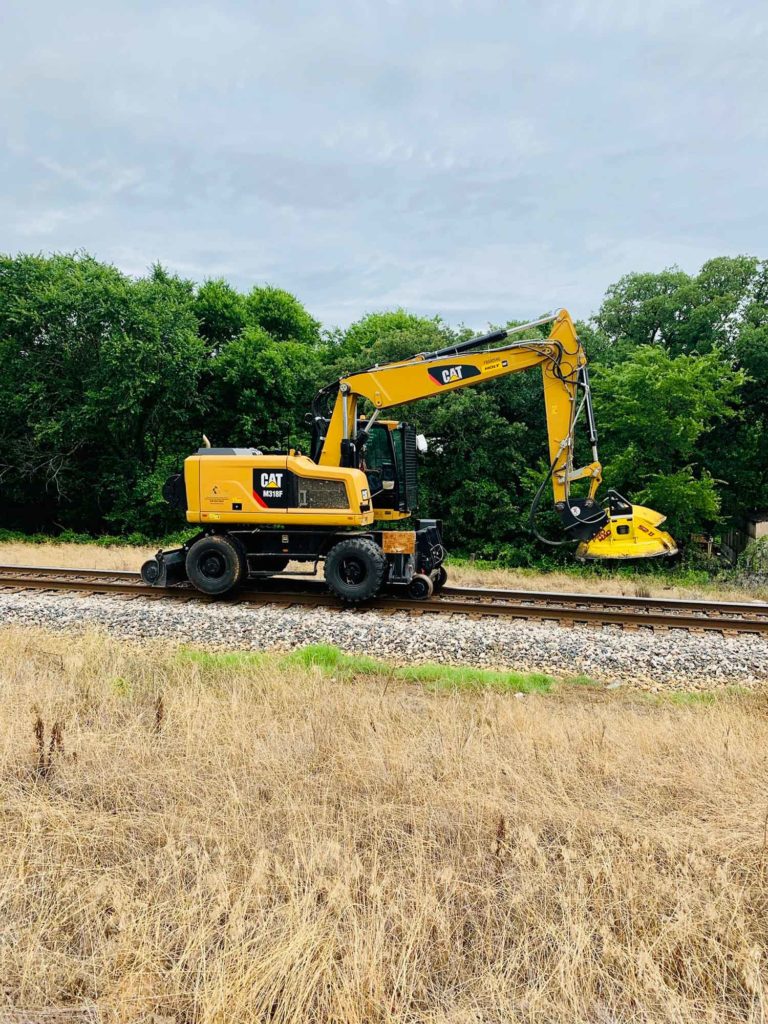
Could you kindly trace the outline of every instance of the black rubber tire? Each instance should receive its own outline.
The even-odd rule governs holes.
[[[324,575],[329,588],[333,593],[347,603],[358,603],[375,597],[382,588],[386,572],[386,557],[380,547],[371,539],[358,537],[341,541],[332,548],[326,557],[324,568]]]
[[[247,572],[246,560],[242,547],[235,539],[222,535],[212,535],[198,540],[191,547],[186,558],[186,569],[189,580],[200,592],[213,596],[220,596],[232,590],[242,582]]]
[[[448,576],[447,572],[441,564],[432,577],[434,594],[439,593],[443,588],[447,582]]]
[[[432,578],[423,574],[415,574],[408,585],[407,590],[409,597],[415,600],[427,600],[433,595],[434,589]]]

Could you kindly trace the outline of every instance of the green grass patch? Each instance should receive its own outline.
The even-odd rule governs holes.
[[[101,547],[140,547],[161,548],[174,547],[182,544],[195,533],[191,528],[166,535],[159,539],[139,532],[132,532],[118,535],[104,534],[95,535],[69,530],[64,530],[57,533],[26,533],[19,531],[0,529],[0,543],[23,543],[39,545],[56,545],[64,543],[80,545],[93,545]]]
[[[526,674],[517,672],[427,663],[419,665],[395,667],[385,661],[363,655],[351,655],[330,644],[318,644],[301,648],[282,659],[282,664],[313,668],[320,668],[322,672],[339,676],[366,675],[390,675],[397,679],[424,684],[437,689],[481,689],[488,688],[518,692],[547,692],[556,681],[553,677],[542,674]]]
[[[387,663],[362,655],[349,655],[331,644],[314,644],[300,648],[287,655],[256,652],[212,652],[184,647],[177,653],[178,660],[194,663],[207,670],[233,670],[266,667],[272,665],[279,667],[319,668],[324,672],[346,675],[363,674],[380,674],[391,670]]]
[[[443,665],[426,663],[419,665],[402,667],[395,670],[395,676],[409,681],[427,684],[434,689],[451,689],[472,690],[489,689],[525,693],[539,692],[546,693],[558,682],[553,676],[536,673],[521,673],[512,671],[484,669],[466,666]]]
[[[274,657],[263,653],[255,652],[211,652],[184,647],[176,654],[179,661],[196,664],[203,668],[212,670],[249,668],[262,667]]]
[[[603,684],[584,674],[560,678],[548,674],[433,663],[399,666],[387,661],[360,654],[348,654],[332,644],[310,644],[286,654],[253,652],[212,652],[186,647],[180,649],[176,657],[181,661],[195,664],[212,673],[223,671],[243,671],[274,668],[282,670],[290,669],[318,670],[322,675],[342,680],[351,680],[357,677],[383,677],[422,685],[433,691],[475,691],[492,690],[497,692],[546,694],[557,688],[568,687],[601,689]],[[735,686],[709,691],[672,691],[644,694],[645,699],[658,706],[693,707],[711,706],[723,701],[751,695],[751,691]],[[120,677],[111,681],[118,693],[126,696],[130,691],[130,683]]]
[[[706,706],[715,704],[718,700],[717,694],[711,691],[673,691],[666,695],[663,702],[679,706]]]
[[[575,676],[567,677],[562,681],[564,685],[597,688],[601,688],[602,684],[598,681],[586,675],[581,674]]]
[[[282,658],[283,664],[308,668],[319,668],[325,672],[341,674],[381,674],[392,670],[386,662],[363,655],[349,655],[333,645],[327,644],[316,644],[303,647]]]
[[[618,580],[653,583],[658,585],[687,587],[710,586],[719,584],[738,585],[738,576],[715,561],[705,566],[697,564],[693,556],[672,566],[661,560],[650,559],[633,563],[605,564],[597,562],[584,564],[561,562],[543,555],[532,564],[519,564],[513,559],[483,559],[453,554],[445,561],[449,571],[452,566],[483,571],[510,570],[529,578],[545,577],[551,573],[560,573],[572,578],[575,582],[581,579],[594,580]]]
[[[132,690],[132,685],[130,681],[124,677],[116,676],[111,679],[110,683],[115,692],[120,696],[129,696]]]
[[[350,655],[331,644],[314,644],[305,646],[285,655],[250,652],[211,652],[185,647],[178,652],[178,660],[196,664],[209,671],[234,670],[265,667],[319,669],[323,674],[343,678],[358,676],[390,676],[404,681],[425,684],[432,689],[493,690],[527,693],[547,693],[558,681],[554,677],[539,673],[522,673],[509,670],[498,670],[430,663],[411,666],[395,666],[388,662],[364,655]],[[586,677],[574,677],[580,685],[598,685]]]
[[[654,695],[659,703],[672,704],[676,706],[709,706],[729,700],[739,699],[755,696],[752,690],[735,685],[707,691],[674,691]]]

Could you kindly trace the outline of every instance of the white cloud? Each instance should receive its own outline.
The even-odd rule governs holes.
[[[679,264],[690,271],[713,254],[765,251],[764,168],[768,154],[767,8],[756,0],[738,4],[712,0],[544,1],[533,6],[520,0],[416,0],[383,5],[364,0],[278,5],[261,0],[224,0],[214,5],[142,1],[123,7],[76,0],[66,6],[42,0],[34,5],[11,5],[0,41],[0,219],[3,249],[86,250],[139,274],[156,259],[191,277],[226,276],[242,287],[268,278],[296,292],[323,319],[346,322],[373,308],[402,305],[476,323],[528,315],[562,303],[583,317],[596,308],[607,286],[625,271]]]

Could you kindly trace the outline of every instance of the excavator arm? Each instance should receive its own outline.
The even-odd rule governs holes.
[[[539,538],[550,544],[535,529],[535,515],[547,481],[551,481],[555,505],[569,539],[580,541],[577,558],[631,558],[670,555],[678,551],[671,536],[658,528],[664,517],[640,506],[633,506],[615,492],[608,492],[606,508],[597,501],[596,494],[602,479],[586,356],[567,310],[524,325],[503,329],[438,350],[370,368],[339,380],[331,416],[326,419],[315,410],[313,457],[323,466],[357,466],[372,427],[383,410],[488,381],[536,367],[541,368],[546,414],[550,467],[532,507],[531,523]],[[574,466],[574,440],[576,423],[583,416],[592,453],[592,461],[579,468]],[[572,482],[589,478],[588,496],[578,499],[571,496]],[[374,412],[360,429],[360,400],[368,400]],[[548,338],[520,336],[543,324],[551,324]]]

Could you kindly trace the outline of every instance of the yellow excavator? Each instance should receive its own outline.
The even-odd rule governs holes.
[[[203,447],[185,460],[183,472],[170,478],[162,488],[165,499],[201,530],[180,548],[160,552],[141,567],[143,581],[159,587],[186,579],[206,595],[223,595],[247,580],[306,573],[310,564],[315,575],[322,561],[327,585],[342,601],[355,604],[373,598],[386,587],[406,591],[413,599],[426,599],[443,587],[447,578],[440,520],[419,519],[412,529],[387,529],[385,524],[410,518],[417,496],[417,454],[427,442],[406,423],[381,418],[381,411],[536,367],[541,367],[549,447],[549,469],[532,504],[531,527],[542,541],[534,522],[543,494],[550,482],[566,541],[576,542],[578,559],[635,559],[675,555],[675,540],[659,527],[666,517],[609,491],[603,503],[595,496],[602,479],[586,356],[568,312],[561,310],[551,316],[351,374],[320,391],[313,402],[311,457],[295,451]],[[574,430],[583,416],[593,460],[579,469],[574,466]],[[588,479],[587,496],[576,498],[570,493],[573,482]],[[545,324],[550,325],[548,337],[524,335]],[[291,574],[288,563],[306,563]]]

